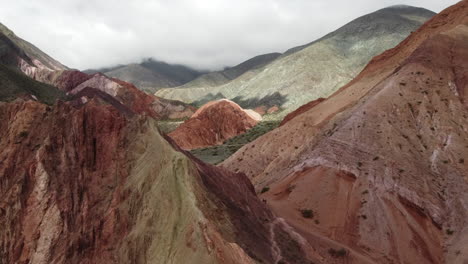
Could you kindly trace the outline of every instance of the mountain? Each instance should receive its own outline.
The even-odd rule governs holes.
[[[270,53],[268,54],[260,55],[250,59],[235,66],[219,71],[207,73],[188,83],[176,88],[186,88],[207,87],[211,87],[221,85],[226,83],[240,76],[246,72],[260,68],[264,66],[273,61],[281,55],[280,53]]]
[[[200,76],[203,72],[198,71],[182,65],[174,65],[158,61],[152,59],[148,59],[138,64],[137,63],[106,68],[95,70],[88,70],[84,72],[91,74],[99,72],[103,73],[108,76],[122,80],[133,84],[140,89],[150,93],[155,93],[158,89],[163,88],[179,86],[191,81]]]
[[[64,93],[73,98],[80,94],[85,94],[88,99],[96,96],[109,103],[115,103],[121,104],[134,114],[146,114],[156,119],[177,119],[190,117],[195,112],[196,108],[178,101],[159,98],[141,91],[131,84],[99,73],[88,74],[75,70],[70,70],[28,42],[15,35],[11,30],[0,24],[0,63],[4,65],[0,69],[0,76],[5,84],[0,91],[1,100],[12,100],[21,95],[33,95],[38,99],[52,105],[56,99],[64,99]],[[27,76],[35,80],[49,85],[43,85],[31,80]],[[156,67],[153,62],[148,60],[147,64]],[[113,97],[109,99],[103,92]],[[49,86],[57,87],[60,91],[54,88]],[[21,76],[23,72],[26,76]],[[118,101],[114,102],[113,98]]]
[[[183,149],[188,150],[216,145],[222,144],[225,140],[244,133],[249,129],[253,127],[261,120],[261,116],[252,110],[245,110],[235,103],[228,100],[225,99],[208,103],[200,108],[187,120],[176,129],[167,135],[174,140],[174,142]]]
[[[273,215],[264,203],[258,199],[251,184],[243,174],[236,174],[201,162],[176,147],[171,140],[160,135],[154,119],[139,115],[129,116],[121,109],[95,98],[83,103],[78,99],[49,106],[33,101],[5,103],[0,104],[0,203],[0,254],[2,263],[249,263],[309,263],[320,257],[312,252],[306,254],[300,240],[288,224]]]
[[[425,9],[406,6],[397,6],[383,9],[359,18],[316,41],[304,46],[293,48],[273,61],[261,67],[246,72],[237,78],[225,84],[213,87],[208,85],[195,86],[188,89],[162,89],[155,94],[164,98],[174,99],[198,105],[214,99],[225,98],[231,99],[244,108],[254,108],[260,106],[272,107],[276,105],[284,109],[276,118],[281,117],[309,101],[322,97],[326,98],[357,75],[370,60],[374,56],[398,44],[413,31],[420,27],[422,23],[434,15],[431,11]]]
[[[258,192],[277,216],[283,218],[320,252],[325,252],[348,263],[463,263],[468,257],[468,215],[466,210],[468,186],[468,100],[468,1],[464,0],[438,14],[396,47],[374,58],[358,76],[327,99],[303,108],[281,126],[242,148],[221,165],[233,171],[246,173],[252,180]]]

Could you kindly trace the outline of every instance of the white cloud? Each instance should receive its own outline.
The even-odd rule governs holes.
[[[387,0],[238,0],[136,0],[129,1],[117,0],[97,0],[93,1],[79,0],[1,0],[0,21],[23,38],[31,42],[50,55],[68,66],[83,69],[135,62],[145,58],[151,57],[173,63],[181,63],[200,68],[218,68],[239,63],[253,56],[269,52],[282,52],[289,48],[310,42],[360,16],[390,5],[403,4],[423,7],[437,12],[457,2],[456,0],[402,0],[398,2]]]

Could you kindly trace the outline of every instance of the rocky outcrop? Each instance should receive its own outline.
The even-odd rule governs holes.
[[[375,57],[356,78],[329,98],[291,119],[287,123],[244,147],[221,165],[231,170],[244,172],[251,178],[258,191],[277,215],[285,219],[319,250],[328,251],[332,259],[340,259],[345,263],[462,263],[467,260],[468,215],[466,210],[468,185],[468,162],[468,106],[466,102],[468,59],[468,1],[464,0],[437,15],[395,48]]]
[[[221,144],[228,139],[246,132],[249,129],[253,127],[261,120],[261,115],[252,110],[245,110],[235,103],[228,100],[224,99],[217,101],[211,102],[203,106],[195,112],[191,118],[187,120],[176,129],[168,134],[182,149],[188,150]]]
[[[188,85],[175,89],[163,89],[157,92],[157,96],[178,100],[188,103],[198,103],[214,97],[231,99],[245,108],[254,108],[264,105],[270,107],[275,104],[285,110],[274,116],[279,119],[309,101],[328,97],[341,87],[353,79],[366,65],[372,58],[388,49],[393,48],[435,14],[424,9],[407,6],[397,6],[376,11],[354,20],[333,32],[309,44],[294,48],[262,67],[249,70],[230,82],[218,85]]]
[[[123,111],[95,97],[86,103],[60,102],[53,107],[31,101],[25,102],[0,103],[0,226],[0,263],[246,263],[308,263],[318,257],[313,251],[306,253],[300,238],[288,225],[277,219],[257,197],[251,184],[243,174],[237,174],[197,161],[160,136],[154,120],[143,116],[129,116]],[[79,91],[84,93],[88,88]]]

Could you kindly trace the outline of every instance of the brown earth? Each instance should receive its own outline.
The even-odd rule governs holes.
[[[346,255],[336,263],[465,263],[468,259],[468,215],[466,210],[468,185],[468,104],[466,96],[468,88],[468,2],[465,0],[441,12],[398,46],[373,59],[360,75],[329,98],[291,119],[286,124],[245,146],[221,165],[231,170],[244,172],[252,179],[257,190],[267,190],[262,196],[277,215],[284,218],[302,234],[312,246],[324,250],[328,248],[334,257],[338,248],[345,248]],[[304,218],[300,210],[311,210],[313,218]]]
[[[255,126],[261,118],[259,114],[251,110],[245,110],[235,103],[228,100],[224,99],[222,100],[210,102],[201,107],[191,118],[187,120],[175,130],[168,134],[182,149],[188,150],[221,144],[228,139],[246,132],[249,129]]]

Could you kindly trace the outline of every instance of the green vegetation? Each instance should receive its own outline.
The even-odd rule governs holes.
[[[300,211],[303,217],[306,218],[313,218],[314,216],[314,214],[312,210],[310,209],[301,209]]]
[[[198,158],[205,162],[213,164],[217,164],[223,161],[229,157],[242,147],[268,132],[274,129],[279,125],[279,121],[262,121],[254,127],[243,134],[232,138],[227,140],[221,145],[211,147],[192,150],[191,153]]]
[[[267,186],[265,187],[261,190],[261,193],[264,193],[269,191],[270,189],[271,188]]]
[[[54,103],[57,99],[65,99],[65,94],[61,91],[54,87],[46,84],[41,83],[32,79],[20,72],[14,69],[8,67],[4,65],[0,65],[0,101],[12,101],[21,96],[32,95],[36,97],[39,101],[50,105]]]

